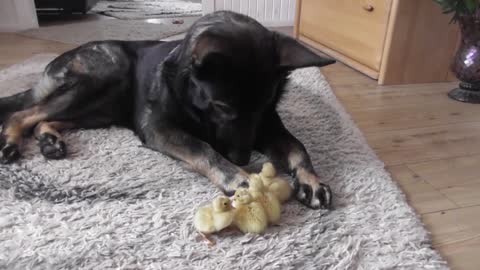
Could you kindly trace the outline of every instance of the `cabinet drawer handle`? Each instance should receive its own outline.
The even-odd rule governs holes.
[[[374,11],[374,7],[371,5],[364,5],[363,8],[365,11],[370,12]]]

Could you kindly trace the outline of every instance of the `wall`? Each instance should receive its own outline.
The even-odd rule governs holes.
[[[38,28],[38,22],[35,9],[34,0],[0,0],[0,32],[11,32],[29,29],[32,28]]]

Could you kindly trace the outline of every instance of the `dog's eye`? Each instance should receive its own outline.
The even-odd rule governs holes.
[[[213,108],[216,114],[222,118],[223,119],[228,121],[231,120],[235,119],[237,117],[237,113],[236,112],[233,108],[226,104],[222,102],[216,102],[213,102]]]

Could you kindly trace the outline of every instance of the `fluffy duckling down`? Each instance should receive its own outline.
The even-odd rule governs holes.
[[[281,210],[281,205],[279,201],[275,195],[267,190],[264,186],[262,180],[259,175],[251,175],[249,181],[249,191],[254,201],[259,202],[263,207],[267,216],[268,220],[270,224],[278,224],[280,220]]]
[[[198,231],[204,234],[209,234],[221,231],[232,224],[235,216],[235,209],[232,208],[230,199],[226,197],[222,196],[215,199],[212,204],[201,208],[197,211],[194,217],[194,225],[197,230]]]
[[[292,191],[290,184],[285,180],[279,177],[276,177],[276,171],[272,163],[268,162],[268,163],[263,164],[262,170],[259,175],[262,180],[266,190],[274,194],[281,203],[286,202],[290,198]]]
[[[244,233],[255,233],[259,234],[264,232],[266,230],[268,223],[268,218],[266,213],[263,207],[260,203],[253,200],[252,196],[248,190],[243,188],[239,188],[235,193],[233,201],[234,205],[236,209],[233,223],[237,227]]]

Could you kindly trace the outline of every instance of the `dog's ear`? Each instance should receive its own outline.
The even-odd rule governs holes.
[[[192,63],[194,70],[198,76],[202,77],[219,73],[229,64],[231,49],[230,51],[228,47],[228,43],[224,40],[214,35],[204,34],[197,39],[193,48],[192,53]]]
[[[315,66],[320,67],[332,64],[336,62],[334,59],[332,59],[320,56],[308,49],[293,38],[283,35],[279,33],[276,33],[276,39],[278,51],[280,62],[280,67],[283,69],[292,70],[298,68]]]

